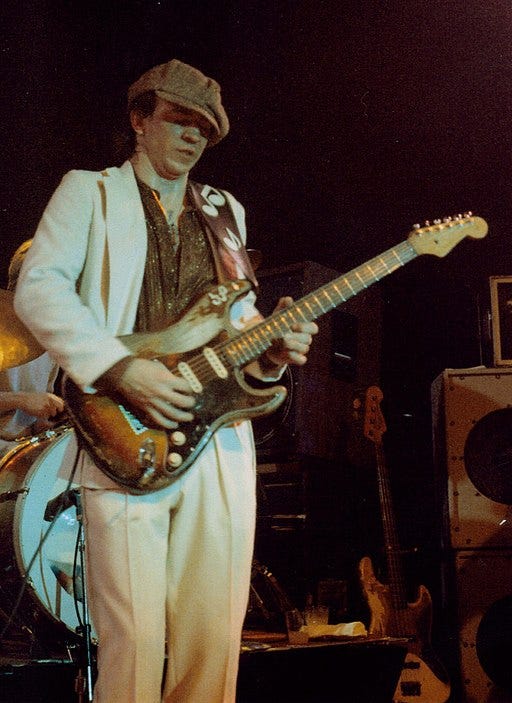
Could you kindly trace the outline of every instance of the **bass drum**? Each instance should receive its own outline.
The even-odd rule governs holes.
[[[63,427],[19,443],[0,460],[0,571],[2,575],[0,583],[0,622],[3,631],[9,623],[5,637],[9,641],[28,638],[32,642],[72,642],[79,624],[80,602],[75,603],[75,584],[78,602],[81,596],[80,574],[73,580],[73,569],[79,524],[74,506],[67,507],[53,523],[44,519],[48,502],[70,488],[69,479],[77,458],[77,446],[74,430]],[[19,595],[23,589],[23,595],[18,605]]]

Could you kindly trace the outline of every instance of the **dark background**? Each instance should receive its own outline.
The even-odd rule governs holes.
[[[430,383],[446,367],[462,368],[486,362],[487,339],[478,322],[488,311],[488,277],[512,274],[510,178],[512,83],[512,6],[502,0],[420,0],[377,2],[361,0],[255,0],[215,2],[157,0],[110,2],[6,2],[2,6],[2,112],[1,285],[5,286],[7,263],[16,246],[33,233],[44,206],[65,171],[73,167],[98,169],[113,163],[112,134],[122,117],[126,86],[148,68],[176,56],[219,80],[232,127],[230,136],[206,154],[194,175],[198,180],[231,190],[247,209],[250,246],[264,251],[264,269],[307,260],[344,272],[406,238],[414,223],[471,210],[489,221],[489,234],[483,241],[464,241],[443,260],[424,256],[379,284],[384,303],[381,364],[391,460],[401,521],[407,542],[429,553],[421,578],[428,582],[437,505],[432,494]],[[368,523],[375,519],[375,511],[368,510]]]

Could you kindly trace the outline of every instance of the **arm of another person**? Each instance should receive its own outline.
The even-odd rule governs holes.
[[[0,391],[0,414],[2,415],[17,410],[21,410],[27,414],[36,418],[45,419],[52,418],[64,410],[64,401],[55,394],[48,392],[5,391]]]

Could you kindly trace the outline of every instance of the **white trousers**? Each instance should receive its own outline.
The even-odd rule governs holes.
[[[252,439],[249,433],[227,428],[219,431],[194,465],[170,486],[154,493],[135,496],[122,491],[91,488],[83,488],[87,554],[87,565],[91,616],[98,638],[98,676],[94,692],[94,703],[234,703],[242,627],[248,602],[255,526],[255,466]]]

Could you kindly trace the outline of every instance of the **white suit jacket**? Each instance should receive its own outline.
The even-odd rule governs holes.
[[[116,336],[133,332],[146,258],[146,225],[139,191],[130,161],[119,167],[109,168],[101,172],[72,171],[65,175],[46,208],[20,273],[14,303],[16,313],[42,345],[79,386],[89,386],[104,372],[127,354],[127,349]],[[230,202],[244,245],[246,236],[244,209],[229,193],[224,192]]]
[[[72,171],[65,175],[46,208],[20,272],[14,301],[15,311],[41,344],[78,385],[88,387],[104,372],[129,352],[117,336],[131,333],[134,326],[145,265],[147,233],[143,207],[131,164],[126,162],[119,168],[109,168],[102,172]],[[224,457],[223,445],[229,446],[228,435],[234,431],[254,463],[254,448],[250,423],[244,422],[234,427],[221,429],[213,438],[208,454],[220,461]],[[85,456],[80,471],[82,485],[105,488],[119,488],[101,471]],[[255,295],[251,292],[244,301],[234,303],[231,311],[233,322],[241,324],[258,314],[254,304]],[[244,209],[230,194],[223,191],[231,206],[244,244],[246,236]]]

